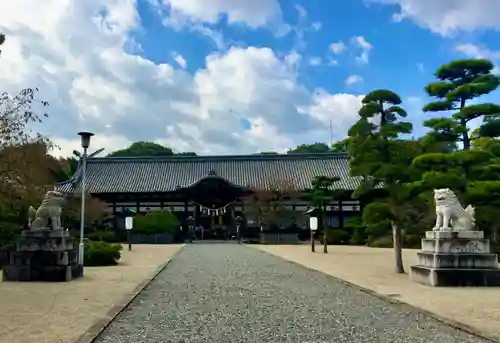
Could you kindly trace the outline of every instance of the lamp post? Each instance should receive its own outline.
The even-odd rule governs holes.
[[[318,227],[318,218],[316,217],[310,217],[309,220],[310,231],[311,239],[311,252],[315,252],[315,245],[314,236],[316,231]]]
[[[81,138],[81,145],[83,149],[82,162],[81,188],[81,212],[80,235],[80,239],[78,255],[78,260],[79,264],[84,265],[84,241],[85,211],[86,179],[86,173],[87,153],[90,143],[90,138],[95,134],[88,132],[79,132],[78,134]]]
[[[133,228],[133,215],[135,212],[130,210],[126,210],[128,211],[125,211],[125,229],[127,230],[127,234],[128,250],[130,251],[132,250],[131,235],[131,231]]]
[[[188,231],[189,238],[189,242],[192,243],[192,234],[194,231],[195,220],[193,216],[189,216],[187,219],[188,227],[189,233]]]
[[[237,241],[239,245],[241,241],[240,228],[242,226],[243,222],[243,218],[241,216],[237,216],[235,219],[236,226],[237,232]]]

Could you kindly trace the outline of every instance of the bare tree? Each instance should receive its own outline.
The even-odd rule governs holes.
[[[49,168],[57,168],[52,157],[48,155],[48,150],[52,147],[50,142],[46,137],[34,132],[32,128],[33,124],[41,122],[43,118],[48,116],[45,110],[48,105],[47,101],[37,101],[35,98],[38,88],[27,88],[14,95],[5,92],[0,94],[0,211],[14,207],[19,205],[19,200],[31,201],[33,194],[38,194],[38,197],[42,196],[45,189],[52,181]],[[5,35],[0,33],[0,47],[5,41]]]
[[[298,213],[288,206],[286,206],[285,202],[293,201],[299,198],[301,194],[294,181],[287,179],[276,180],[268,181],[265,186],[256,186],[252,187],[252,193],[242,200],[245,205],[245,212],[250,216],[256,218],[261,226],[265,229],[270,229],[277,226],[294,221],[298,217]]]

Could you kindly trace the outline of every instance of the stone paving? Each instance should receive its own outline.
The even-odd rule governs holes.
[[[247,246],[234,244],[193,244],[185,247],[168,266],[111,324],[95,342],[102,343],[216,342],[220,343],[255,342],[302,342],[341,342],[470,343],[489,342],[440,323],[403,305],[392,304],[346,285],[324,274],[304,268]]]

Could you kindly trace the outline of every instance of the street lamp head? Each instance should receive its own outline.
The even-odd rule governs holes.
[[[241,226],[243,223],[243,218],[241,216],[237,216],[235,219],[236,223],[236,225]]]
[[[88,148],[90,144],[90,138],[95,134],[88,132],[80,132],[77,134],[81,136],[81,146],[84,148]]]

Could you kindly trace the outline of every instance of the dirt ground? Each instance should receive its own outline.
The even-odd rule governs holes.
[[[66,283],[32,283],[0,282],[0,343],[72,343],[97,321],[106,316],[108,311],[130,293],[144,280],[151,277],[157,268],[168,261],[183,245],[134,245],[130,253],[125,245],[119,266],[103,267],[85,267],[84,278]]]
[[[329,246],[328,254],[324,254],[322,246],[317,245],[315,253],[310,253],[310,245],[250,245],[261,250],[308,267],[350,282],[384,295],[389,295],[394,298],[438,315],[464,324],[500,341],[500,288],[436,288],[414,283],[409,280],[409,265],[416,263],[416,250],[405,250],[403,254],[407,274],[395,274],[394,269],[393,249],[372,248],[352,246]]]

